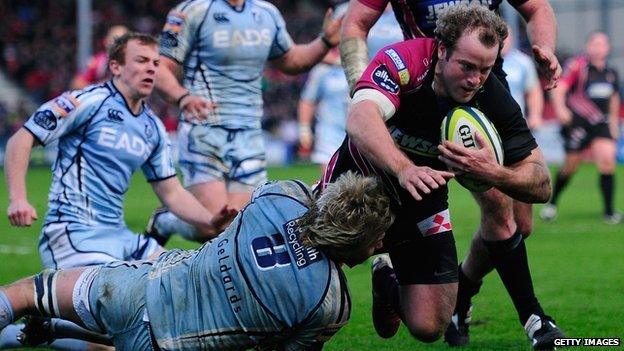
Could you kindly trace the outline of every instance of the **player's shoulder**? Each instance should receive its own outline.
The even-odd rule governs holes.
[[[170,11],[169,16],[173,15],[184,16],[184,17],[196,15],[203,17],[203,16],[208,9],[215,0],[187,0],[179,3]]]
[[[64,94],[70,95],[76,99],[81,102],[96,102],[104,100],[112,96],[116,93],[116,90],[111,87],[108,82],[104,83],[99,83],[90,85],[82,89],[69,91]]]
[[[269,14],[271,18],[277,22],[279,18],[283,17],[282,16],[282,15],[278,8],[273,4],[267,1],[263,0],[247,0],[250,6],[262,11],[263,11]]]
[[[377,56],[381,58],[391,70],[396,71],[400,79],[400,86],[415,86],[420,84],[424,79],[426,74],[432,66],[434,54],[437,47],[435,40],[428,38],[417,38],[389,45],[381,49]]]
[[[284,196],[289,198],[306,206],[313,200],[313,195],[312,191],[308,185],[301,181],[292,179],[294,180],[284,180],[270,181],[256,188],[252,196],[252,200],[254,200],[266,196]]]

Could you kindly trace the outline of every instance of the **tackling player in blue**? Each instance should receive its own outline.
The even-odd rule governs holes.
[[[116,350],[237,350],[255,347],[259,349],[300,350],[318,349],[347,322],[350,316],[351,302],[341,264],[354,265],[362,262],[380,247],[384,233],[393,221],[388,198],[380,182],[373,178],[346,173],[329,185],[320,196],[314,195],[306,185],[296,180],[267,183],[255,191],[250,202],[219,237],[197,250],[173,250],[163,254],[156,261],[118,262],[99,267],[55,271],[49,270],[0,289],[0,329],[27,313],[66,318],[80,324],[92,332],[110,334]]]
[[[322,59],[329,49],[338,43],[340,20],[332,20],[328,11],[320,37],[307,44],[298,45],[293,43],[281,14],[275,6],[263,0],[199,0],[181,2],[168,15],[161,37],[160,58],[165,67],[158,75],[157,88],[166,100],[179,106],[182,112],[178,132],[180,163],[184,184],[209,211],[216,211],[227,204],[235,208],[240,208],[249,201],[252,190],[267,180],[264,143],[260,123],[263,110],[261,83],[264,67],[268,61],[285,73],[294,74],[308,70]],[[188,239],[202,241],[202,237],[168,211],[156,210],[145,231],[164,242],[174,232]],[[197,117],[207,117],[207,122],[197,123]]]
[[[155,38],[147,35],[132,32],[119,38],[110,51],[109,67],[113,76],[112,81],[65,93],[41,106],[8,141],[5,166],[9,195],[8,217],[13,226],[30,226],[38,215],[27,199],[25,182],[31,148],[38,144],[45,145],[59,140],[58,156],[54,165],[48,207],[40,237],[39,250],[44,267],[55,269],[102,264],[118,260],[138,260],[158,254],[164,250],[154,239],[133,233],[126,225],[123,218],[123,202],[132,174],[140,168],[162,202],[178,215],[194,225],[207,236],[216,236],[232,211],[226,211],[214,217],[182,186],[177,178],[170,155],[168,139],[161,122],[144,103],[144,99],[151,94],[160,62]]]

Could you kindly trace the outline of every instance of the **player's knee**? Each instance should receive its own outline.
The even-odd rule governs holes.
[[[405,318],[404,322],[409,331],[412,336],[422,342],[431,343],[437,341],[441,337],[445,330],[448,323],[442,321],[437,318],[424,318],[421,316],[413,316]]]
[[[532,233],[533,229],[533,221],[531,220],[521,220],[517,222],[517,231],[520,232],[525,239],[529,237]]]

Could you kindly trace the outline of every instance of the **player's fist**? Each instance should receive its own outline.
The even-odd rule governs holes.
[[[190,94],[185,96],[180,100],[179,105],[180,110],[183,112],[183,117],[188,120],[203,120],[207,119],[209,115],[216,107],[216,105],[210,101],[202,97]]]
[[[328,9],[325,15],[323,23],[322,31],[323,35],[332,47],[338,45],[340,40],[340,30],[342,22],[344,15],[342,15],[337,18],[333,16],[333,9]]]
[[[38,219],[37,213],[35,209],[25,200],[18,200],[16,201],[11,201],[7,210],[7,215],[10,222],[12,226],[25,227],[31,226],[33,222]]]

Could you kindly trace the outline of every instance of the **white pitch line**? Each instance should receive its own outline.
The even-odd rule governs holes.
[[[22,246],[18,246],[4,245],[0,244],[0,254],[11,254],[24,255],[28,255],[32,253],[32,251],[30,248]]]

